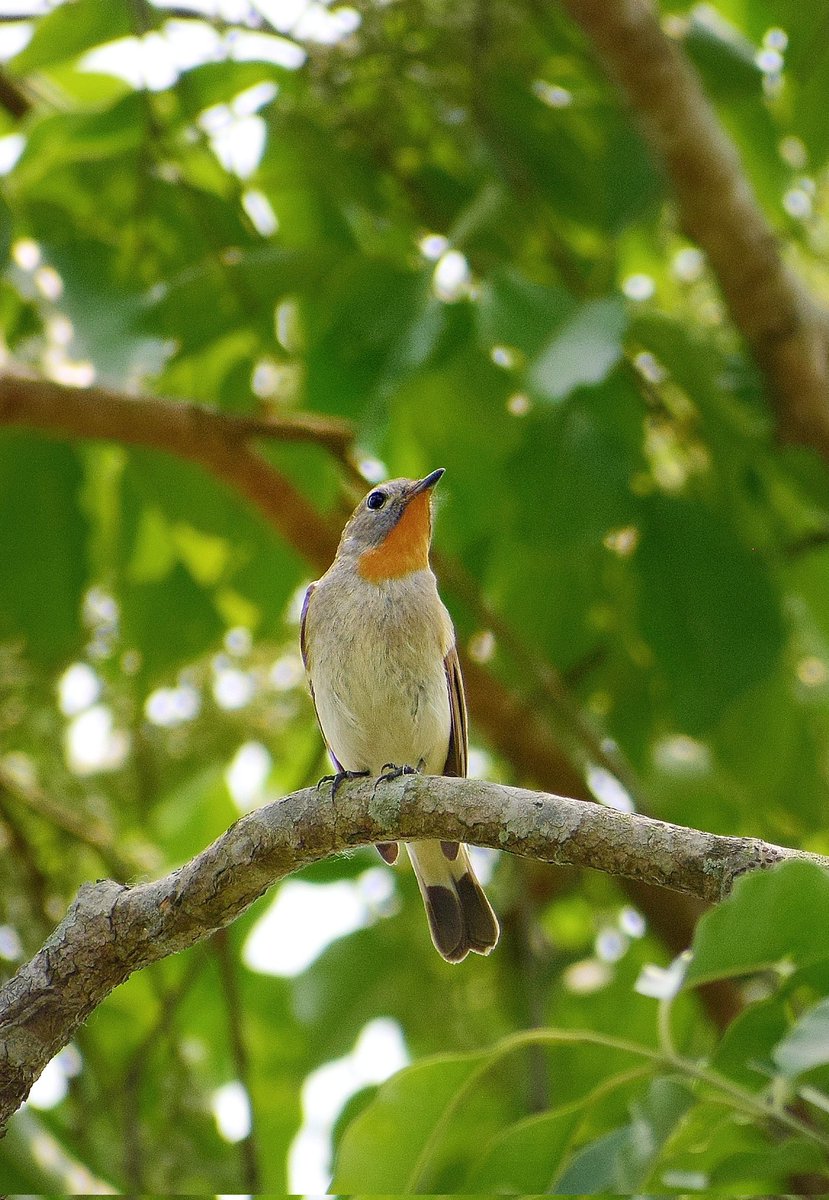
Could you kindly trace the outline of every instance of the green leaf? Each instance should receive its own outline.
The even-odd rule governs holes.
[[[810,863],[788,862],[769,870],[751,872],[738,879],[732,893],[723,903],[706,913],[698,925],[684,987],[692,987],[711,980],[776,968],[800,967],[829,956],[829,873]]]
[[[12,236],[13,224],[13,219],[11,211],[8,205],[4,199],[0,196],[0,271],[4,268],[8,260]]]
[[[624,303],[615,296],[586,302],[563,322],[550,341],[531,365],[528,374],[529,384],[537,395],[547,401],[561,401],[575,389],[602,383],[620,360],[623,348],[622,341],[628,321]]]
[[[99,0],[72,0],[55,8],[37,21],[33,37],[23,51],[16,56],[12,63],[15,72],[28,73],[73,58],[94,47],[134,33],[127,4],[117,0],[102,4]]]
[[[41,181],[50,182],[59,171],[65,171],[69,163],[89,162],[93,164],[110,163],[123,154],[122,169],[134,168],[135,162],[133,155],[141,145],[143,112],[140,97],[131,93],[117,99],[109,106],[90,112],[49,113],[33,125],[16,170],[17,183],[31,189]]]
[[[156,582],[135,584],[123,591],[122,628],[126,647],[140,651],[143,678],[149,683],[167,677],[173,667],[194,658],[218,644],[225,627],[209,595],[196,585],[191,575],[178,563],[164,578]]]
[[[437,306],[424,295],[424,276],[375,257],[354,254],[341,256],[325,278],[324,290],[302,306],[308,328],[307,395],[309,407],[356,417],[365,407],[368,397],[384,396],[402,367],[419,367],[429,358],[445,327],[444,306]]]
[[[772,1056],[776,1064],[786,1077],[794,1077],[815,1067],[829,1063],[829,998],[825,998],[800,1016],[791,1030],[774,1048]]]
[[[244,614],[261,635],[281,631],[285,602],[301,578],[298,560],[265,522],[200,469],[180,461],[171,475],[168,460],[153,452],[131,449],[121,478],[120,501],[121,536],[118,547],[122,576],[123,629],[130,645],[142,649],[147,677],[154,680],[215,644],[232,615]]]
[[[748,94],[758,99],[761,94],[763,74],[755,61],[755,49],[750,41],[724,22],[709,18],[707,12],[691,12],[687,33],[682,44],[702,77],[709,91],[717,98]]]
[[[724,512],[681,498],[654,496],[642,505],[641,538],[635,561],[642,579],[641,616],[643,634],[658,658],[666,679],[666,705],[680,728],[692,733],[710,729],[731,701],[774,670],[782,644],[783,630],[778,598],[762,559],[740,541]]]
[[[825,36],[826,22],[829,17],[829,5],[826,0],[815,0],[808,6],[799,5],[793,0],[786,0],[782,20],[775,11],[774,20],[784,26],[789,39],[785,56],[786,72],[791,92],[791,113],[793,130],[804,142],[809,152],[811,170],[819,170],[823,165],[829,152],[829,134],[815,106],[820,104],[820,96],[825,95],[829,73],[829,57]]]
[[[164,850],[166,861],[177,866],[188,860],[228,828],[238,816],[228,791],[222,766],[215,763],[198,769],[191,778],[179,780],[169,794],[161,796],[154,806],[148,826],[155,843]]]
[[[769,1074],[763,1067],[771,1062],[772,1051],[789,1027],[785,999],[778,993],[763,1002],[751,1004],[730,1023],[712,1056],[711,1063],[716,1070],[732,1078],[742,1086],[755,1090],[760,1090],[767,1086]]]
[[[536,355],[549,340],[551,330],[559,328],[576,310],[578,304],[565,289],[545,286],[532,282],[515,270],[501,270],[494,273],[482,286],[475,310],[481,346],[488,354],[493,345],[499,344],[516,348],[529,357]]]
[[[644,1187],[658,1160],[663,1147],[676,1127],[694,1103],[693,1095],[685,1085],[668,1078],[657,1078],[652,1081],[643,1099],[632,1103],[630,1124],[599,1137],[581,1150],[554,1185],[557,1194],[594,1194],[605,1191],[636,1192]]]
[[[4,434],[0,439],[0,558],[5,567],[0,572],[0,640],[24,636],[28,653],[38,662],[58,663],[79,647],[83,634],[80,623],[80,603],[87,580],[87,527],[78,504],[82,475],[76,454],[70,447],[21,434]]]
[[[136,320],[137,331],[176,338],[186,353],[209,350],[214,342],[233,331],[256,327],[262,336],[272,336],[273,322],[272,305],[285,294],[316,286],[325,267],[325,255],[315,251],[296,251],[273,247],[244,248],[233,254],[233,262],[224,263],[214,254],[210,254],[153,288]],[[203,303],[206,291],[214,295],[214,303],[208,306]],[[251,298],[256,304],[251,312]]]
[[[584,1103],[580,1101],[565,1107],[524,1118],[504,1130],[481,1152],[464,1186],[465,1192],[504,1194],[543,1193],[558,1173],[572,1137],[584,1115]]]
[[[95,241],[76,240],[55,242],[44,241],[44,259],[56,269],[62,281],[61,311],[72,321],[73,335],[70,349],[72,356],[80,360],[90,360],[97,370],[99,381],[119,383],[155,367],[164,356],[160,340],[135,334],[134,326],[141,301],[132,279],[124,278],[123,268],[112,248]]]
[[[712,1189],[729,1185],[741,1185],[741,1194],[756,1194],[756,1190],[765,1191],[768,1185],[783,1187],[790,1181],[793,1175],[811,1173],[825,1173],[827,1164],[825,1156],[814,1142],[799,1138],[793,1138],[781,1144],[762,1149],[741,1152],[724,1158],[711,1173],[709,1181]]]
[[[520,69],[502,70],[488,81],[488,119],[486,132],[495,161],[504,156],[504,145],[509,146],[509,162],[520,162],[521,179],[528,178],[536,190],[558,215],[581,226],[588,224],[601,235],[614,235],[653,204],[662,184],[643,140],[626,112],[608,99],[609,83],[582,61],[577,72],[578,103],[552,109],[541,101]],[[554,69],[557,76],[562,61],[557,55]],[[557,30],[556,44],[563,39]],[[524,191],[520,183],[515,191]]]
[[[400,1072],[380,1087],[377,1095],[343,1133],[330,1190],[335,1192],[402,1193],[431,1189],[425,1186],[424,1172],[433,1165],[422,1157],[432,1135],[439,1133],[458,1093],[487,1059],[485,1055],[442,1055],[422,1061]]]
[[[616,1191],[619,1160],[630,1149],[631,1135],[629,1126],[624,1126],[599,1137],[580,1150],[561,1177],[555,1183],[555,1195],[589,1195]]]

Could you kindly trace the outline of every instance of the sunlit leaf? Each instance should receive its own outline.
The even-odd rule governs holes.
[[[485,1060],[480,1054],[434,1058],[405,1069],[382,1086],[376,1096],[343,1134],[331,1187],[336,1191],[406,1192],[423,1189],[435,1166],[425,1152],[431,1137],[439,1133],[456,1096]],[[462,1109],[456,1116],[464,1124]]]
[[[627,326],[627,317],[624,304],[614,296],[586,303],[563,322],[550,341],[534,361],[529,371],[529,382],[535,393],[546,401],[560,401],[576,388],[599,384],[605,380],[622,355],[622,338]]]
[[[98,45],[134,33],[126,5],[119,2],[101,5],[95,0],[72,0],[70,4],[59,5],[37,22],[33,38],[22,52],[14,59],[14,69],[21,73],[31,72],[64,61]]]
[[[773,1050],[773,1058],[776,1064],[786,1076],[795,1076],[829,1062],[829,999],[825,999],[801,1015],[792,1028]]]

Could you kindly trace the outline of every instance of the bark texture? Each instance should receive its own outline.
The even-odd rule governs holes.
[[[474,780],[410,776],[391,781],[363,780],[345,784],[333,799],[330,785],[298,791],[241,818],[215,842],[180,869],[156,881],[130,887],[107,881],[84,885],[63,921],[37,954],[0,991],[0,1130],[27,1095],[34,1080],[96,1006],[134,971],[203,940],[235,919],[276,881],[303,866],[350,847],[384,841],[435,837],[493,847],[549,863],[588,867],[716,900],[727,894],[738,874],[791,859],[806,859],[829,869],[829,860],[754,839],[724,837],[612,810],[589,802]]]

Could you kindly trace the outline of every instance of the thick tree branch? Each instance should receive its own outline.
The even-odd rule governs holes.
[[[736,325],[745,338],[766,377],[781,438],[808,444],[829,460],[829,316],[810,295],[798,276],[784,263],[777,237],[763,214],[735,148],[723,130],[693,68],[676,45],[663,32],[656,8],[647,0],[561,0],[564,7],[588,35],[609,74],[624,92],[673,188],[684,228],[706,253]]]
[[[790,859],[805,859],[829,868],[827,859],[748,838],[724,837],[611,810],[591,803],[479,781],[411,776],[391,781],[362,780],[344,785],[333,799],[330,787],[304,789],[245,816],[189,863],[162,879],[130,888],[108,881],[83,886],[69,912],[41,950],[0,991],[0,1129],[7,1122],[45,1066],[107,994],[138,969],[199,942],[237,917],[276,881],[303,866],[354,846],[396,839],[443,838],[505,850],[550,863],[590,867],[715,900],[727,894],[737,874]]]

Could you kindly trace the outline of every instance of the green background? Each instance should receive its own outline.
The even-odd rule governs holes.
[[[418,475],[444,465],[434,534],[443,594],[495,715],[472,721],[473,762],[492,779],[607,799],[613,775],[638,811],[723,834],[753,835],[827,854],[829,686],[829,475],[813,451],[779,444],[759,374],[734,331],[704,260],[682,235],[668,183],[584,39],[555,3],[409,0],[287,13],[253,3],[212,19],[135,0],[76,0],[32,20],[28,43],[4,64],[0,137],[9,162],[0,205],[0,316],[7,365],[57,379],[206,404],[230,415],[328,414],[354,423],[354,460],[371,475]],[[255,972],[241,953],[270,896],[219,938],[133,976],[78,1031],[61,1102],[20,1112],[0,1146],[0,1184],[6,1192],[91,1191],[90,1179],[128,1193],[285,1191],[289,1149],[304,1122],[302,1083],[319,1067],[350,1054],[370,1021],[394,1020],[413,1064],[380,1087],[363,1086],[335,1120],[333,1186],[341,1192],[791,1192],[825,1189],[829,1098],[829,884],[815,868],[796,866],[741,881],[733,897],[692,930],[697,910],[668,894],[502,856],[487,887],[505,931],[497,953],[450,968],[432,950],[411,872],[389,872],[362,928],[335,940],[295,975]],[[202,469],[148,449],[2,430],[0,448],[0,980],[38,948],[85,879],[155,877],[187,860],[239,815],[226,772],[243,744],[257,742],[271,755],[254,804],[315,781],[327,768],[297,657],[297,596],[319,569],[243,499]],[[828,4],[727,0],[696,10],[665,1],[679,43],[695,64],[789,259],[819,298],[827,292]],[[258,449],[337,530],[354,502],[353,470],[325,445],[272,438]],[[59,680],[79,662],[94,671],[93,721],[111,722],[107,761],[81,768],[66,750],[85,715],[61,710]],[[252,1132],[235,1143],[220,1134],[212,1109],[217,1088],[241,1081],[253,1107]],[[303,873],[310,885],[371,880],[387,869],[366,849]],[[149,87],[89,68],[88,53],[122,38],[132,70],[154,55]],[[667,966],[695,938],[686,984],[642,969]],[[527,711],[559,756],[524,752]],[[219,156],[259,140],[262,152],[236,173]],[[159,689],[173,689],[178,715],[158,722]],[[201,38],[212,61],[174,61]],[[781,71],[761,53],[783,45]]]

